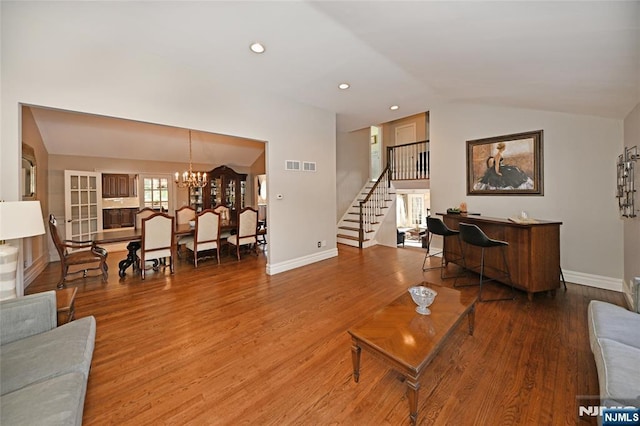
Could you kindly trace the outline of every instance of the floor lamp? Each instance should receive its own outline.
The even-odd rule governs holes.
[[[6,244],[6,240],[20,239],[37,235],[41,235],[45,233],[41,208],[39,201],[12,201],[8,202],[0,202],[0,300],[8,299],[16,297],[16,276],[18,260],[18,247]]]

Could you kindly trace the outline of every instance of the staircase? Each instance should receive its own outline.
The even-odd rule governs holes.
[[[366,248],[377,244],[375,237],[384,218],[395,200],[395,194],[389,186],[388,175],[388,167],[375,183],[368,182],[362,189],[338,224],[337,229],[337,242],[355,247]]]

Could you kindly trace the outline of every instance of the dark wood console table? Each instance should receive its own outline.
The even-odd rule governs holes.
[[[453,229],[458,229],[461,222],[477,225],[488,237],[508,242],[507,259],[513,284],[528,293],[528,297],[531,301],[534,293],[548,291],[554,292],[560,285],[560,226],[563,222],[538,220],[534,223],[516,223],[507,219],[486,217],[476,215],[456,214],[440,214],[447,226]],[[490,266],[486,274],[493,279],[491,268],[502,269],[502,259],[499,251],[488,250],[485,254],[485,265]],[[481,248],[464,244],[464,250],[467,264],[472,265],[480,264]],[[445,253],[449,254],[452,259],[460,254],[459,245],[445,239]]]

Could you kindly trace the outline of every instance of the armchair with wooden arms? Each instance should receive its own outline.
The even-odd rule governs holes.
[[[107,281],[108,276],[107,253],[105,249],[95,245],[94,241],[80,241],[62,240],[58,232],[56,219],[54,215],[49,215],[49,228],[52,239],[60,258],[61,264],[61,273],[57,288],[63,288],[65,284],[67,276],[82,272],[84,277],[87,277],[87,271],[92,270],[97,270],[101,271],[103,281]],[[76,271],[69,272],[70,266],[74,266],[93,265],[95,266],[81,268]]]

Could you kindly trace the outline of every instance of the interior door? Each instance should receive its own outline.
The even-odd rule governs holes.
[[[102,215],[102,206],[101,173],[81,171],[65,170],[65,239],[72,240],[91,240],[91,234],[103,230]]]

